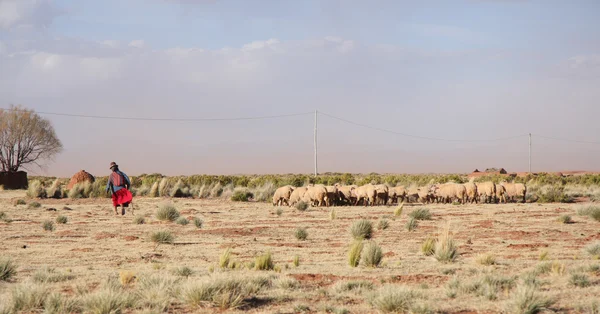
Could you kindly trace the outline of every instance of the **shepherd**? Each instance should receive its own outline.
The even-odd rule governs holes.
[[[108,179],[106,190],[108,192],[110,188],[112,195],[112,200],[114,208],[115,215],[118,215],[118,206],[120,205],[122,208],[122,215],[125,215],[125,207],[128,207],[131,202],[133,197],[129,189],[131,186],[131,182],[126,174],[119,170],[119,166],[114,162],[110,162],[110,168],[112,172]]]

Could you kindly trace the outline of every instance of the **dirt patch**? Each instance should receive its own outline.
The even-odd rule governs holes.
[[[70,251],[75,252],[92,252],[93,250],[93,248],[73,248],[75,249],[71,249]]]
[[[492,220],[485,220],[481,222],[474,225],[474,227],[483,228],[493,228],[494,224],[494,221]]]
[[[139,239],[139,237],[135,236],[125,236],[122,238],[126,241],[133,241]]]
[[[269,227],[255,227],[253,228],[221,228],[206,230],[197,230],[196,233],[203,234],[207,233],[213,235],[217,234],[225,236],[247,236],[259,234],[262,230],[269,229]]]
[[[117,235],[113,233],[103,232],[99,233],[94,236],[94,239],[98,240],[110,238],[115,238]]]
[[[396,283],[400,283],[417,284],[426,283],[439,285],[444,283],[448,280],[448,276],[440,275],[416,274],[409,275],[403,275],[393,276],[390,281]]]
[[[531,243],[527,244],[510,244],[507,246],[508,248],[521,249],[535,249],[544,247],[548,247],[550,245],[543,243]]]

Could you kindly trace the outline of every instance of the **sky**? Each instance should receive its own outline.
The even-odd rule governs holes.
[[[600,18],[599,0],[429,0],[425,1],[347,0],[103,0],[0,0],[0,109],[18,104],[35,110],[51,121],[65,149],[42,168],[28,168],[30,175],[69,176],[83,169],[95,175],[105,175],[112,160],[130,175],[159,172],[168,175],[215,174],[312,173],[314,169],[314,111],[318,111],[318,171],[364,173],[463,173],[495,167],[517,172],[528,170],[528,133],[532,134],[532,171],[600,170]],[[52,115],[48,113],[154,119],[172,119],[176,121],[118,120]],[[292,115],[301,115],[249,120],[181,121],[175,119],[214,119]]]

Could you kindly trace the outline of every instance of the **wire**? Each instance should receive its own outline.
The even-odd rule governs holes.
[[[578,143],[591,144],[600,144],[600,142],[588,141],[576,140],[560,138],[553,137],[540,135],[534,134],[531,135],[534,136],[541,138],[553,140],[561,141]]]
[[[398,132],[376,127],[371,126],[355,122],[341,118],[319,111],[318,113],[337,120],[343,121],[343,122],[383,132],[414,138],[421,139],[438,141],[457,142],[483,142],[500,141],[513,139],[528,136],[528,134],[525,134],[508,137],[502,138],[489,139],[481,140],[470,140],[452,139],[448,139],[429,137],[413,135],[405,133]]]
[[[85,118],[102,119],[125,120],[148,121],[217,121],[225,121],[248,120],[255,120],[268,119],[281,118],[306,115],[310,114],[314,114],[314,112],[309,112],[288,114],[265,116],[246,117],[230,118],[151,118],[129,117],[102,116],[77,114],[61,113],[51,112],[35,111],[36,113],[46,115],[60,116],[73,117]],[[26,111],[28,110],[14,108],[8,109],[4,108],[0,108],[0,110],[19,111]]]

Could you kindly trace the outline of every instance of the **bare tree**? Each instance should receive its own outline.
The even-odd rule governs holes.
[[[54,129],[50,121],[41,117],[33,111],[17,106],[11,106],[11,109],[0,109],[0,160],[2,171],[7,172],[16,172],[22,167],[26,168],[30,164],[42,167],[41,161],[49,160],[62,151],[62,144],[57,137]]]

